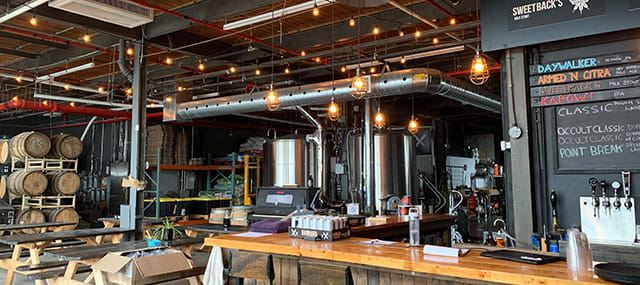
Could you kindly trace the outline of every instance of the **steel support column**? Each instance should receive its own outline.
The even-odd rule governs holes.
[[[144,43],[135,43],[134,50],[135,54],[134,61],[133,103],[132,114],[130,171],[130,175],[134,178],[140,180],[144,179],[144,161],[145,149],[146,127],[146,73],[147,59],[143,56],[147,51],[147,45]],[[144,233],[143,225],[144,209],[144,196],[143,189],[136,191],[130,188],[129,197],[129,219],[127,224],[131,227],[135,227],[135,234],[128,237],[130,241],[143,239]]]
[[[365,213],[375,217],[375,211],[376,199],[375,195],[373,175],[374,171],[373,167],[372,136],[372,131],[371,127],[372,122],[371,117],[371,98],[366,98],[364,106],[364,126],[362,155],[364,180],[363,187],[365,195],[364,200],[365,201],[364,210]]]

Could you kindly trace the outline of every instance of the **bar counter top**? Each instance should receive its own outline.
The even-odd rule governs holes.
[[[411,248],[401,242],[385,246],[360,244],[371,239],[354,237],[333,242],[316,242],[293,238],[289,238],[287,233],[280,233],[262,237],[241,237],[230,234],[205,239],[205,245],[224,248],[291,256],[310,258],[346,263],[366,265],[395,270],[440,275],[459,278],[511,284],[609,284],[604,281],[593,277],[592,274],[574,275],[567,271],[565,262],[561,261],[543,265],[533,265],[484,257],[480,256],[481,250],[472,250],[464,257],[454,258],[423,254],[422,248]]]

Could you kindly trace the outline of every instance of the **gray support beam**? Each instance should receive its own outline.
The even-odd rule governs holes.
[[[532,182],[532,172],[530,160],[531,154],[530,143],[530,133],[528,123],[529,106],[528,101],[526,83],[526,56],[523,48],[507,50],[503,68],[503,116],[504,140],[511,143],[511,149],[505,152],[506,172],[510,180],[505,184],[511,189],[507,191],[508,218],[510,226],[509,232],[514,233],[519,248],[528,248],[532,245],[530,237],[534,229],[533,219]],[[521,128],[523,134],[518,138],[509,138],[508,129],[514,126]]]
[[[20,57],[31,58],[36,58],[37,56],[37,54],[29,53],[16,50],[12,49],[2,48],[0,48],[0,53],[18,56]]]
[[[30,37],[25,36],[7,32],[1,31],[0,32],[0,37],[7,38],[15,39],[40,45],[48,46],[62,49],[67,48],[67,45],[48,41]]]
[[[174,12],[197,19],[205,21],[222,20],[232,16],[246,13],[255,9],[266,7],[272,5],[272,0],[256,0],[248,1],[226,0],[208,0],[175,10]],[[155,18],[153,22],[145,25],[145,36],[148,38],[153,38],[188,28],[197,24],[185,19],[180,18],[170,15],[164,14]]]
[[[146,138],[146,68],[147,62],[146,57],[140,57],[147,52],[146,44],[140,43],[135,43],[134,48],[135,55],[134,60],[133,104],[132,115],[130,168],[130,175],[134,178],[140,180],[144,180],[144,166]],[[134,191],[131,189],[129,193],[129,220],[127,224],[130,226],[135,225],[135,232],[134,236],[130,236],[128,240],[138,240],[143,239],[144,233],[143,225],[144,207],[144,190]]]
[[[373,175],[374,171],[373,156],[373,147],[372,142],[373,136],[372,129],[372,122],[371,118],[372,114],[371,99],[367,98],[364,105],[364,130],[362,144],[363,142],[362,153],[363,151],[362,157],[364,180],[363,191],[365,194],[363,201],[365,203],[364,208],[364,213],[372,216],[376,215],[375,211],[376,199],[374,192],[374,182]]]

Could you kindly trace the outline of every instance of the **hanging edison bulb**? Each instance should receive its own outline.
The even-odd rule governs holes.
[[[374,126],[378,129],[380,129],[384,128],[385,124],[385,119],[383,114],[381,113],[379,107],[378,110],[374,118]]]
[[[328,116],[331,121],[336,121],[339,119],[340,115],[340,110],[337,104],[334,99],[333,97],[332,100],[329,106],[328,111]]]
[[[350,92],[353,97],[357,99],[361,99],[366,95],[367,91],[367,85],[365,79],[361,74],[360,76],[359,68],[356,72],[356,75],[352,80],[351,92]]]
[[[481,57],[479,51],[477,51],[471,67],[470,80],[473,84],[477,85],[481,85],[487,82],[490,76],[486,60],[485,58]]]
[[[270,89],[271,89],[268,93],[266,99],[266,105],[269,111],[277,111],[280,105],[278,95],[276,91],[275,91],[272,86]]]
[[[416,134],[417,133],[419,129],[419,125],[417,121],[412,115],[412,117],[410,121],[409,120],[408,129],[409,133],[414,134]]]
[[[319,8],[318,8],[317,4],[314,3],[314,8],[313,6],[312,12],[313,16],[319,16],[320,12]]]
[[[355,27],[356,22],[354,18],[352,16],[349,20],[349,26],[353,27],[354,25]]]

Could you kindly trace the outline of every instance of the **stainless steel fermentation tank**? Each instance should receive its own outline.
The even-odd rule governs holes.
[[[308,142],[305,135],[293,135],[267,141],[264,145],[264,168],[263,185],[268,186],[299,185],[299,187],[306,187],[309,176],[313,176],[315,187],[317,184],[316,178],[317,168],[317,148],[313,142]]]
[[[409,196],[415,204],[415,189],[417,176],[415,158],[415,140],[413,136],[400,133],[381,132],[373,134],[373,159],[374,169],[373,174],[374,186],[373,186],[376,209],[378,212],[383,208],[381,199],[389,195],[394,195],[400,197]]]

